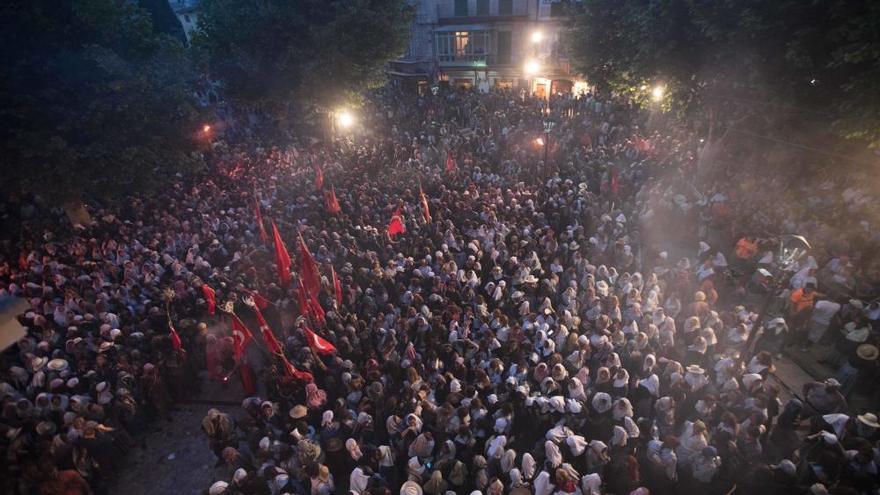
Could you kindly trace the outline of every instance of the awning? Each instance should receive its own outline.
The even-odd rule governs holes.
[[[481,24],[472,25],[449,25],[435,28],[433,32],[446,32],[469,31],[486,31],[491,29],[490,26]]]

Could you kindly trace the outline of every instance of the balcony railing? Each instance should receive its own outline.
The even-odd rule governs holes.
[[[489,2],[488,9],[484,8],[477,2],[467,2],[467,9],[460,5],[457,6],[455,0],[438,3],[437,8],[437,13],[438,19],[473,18],[501,18],[521,16],[527,16],[529,12],[529,5],[528,0],[512,0],[508,5],[502,5],[502,1],[494,2]]]

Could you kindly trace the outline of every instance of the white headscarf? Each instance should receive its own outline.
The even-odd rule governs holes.
[[[562,463],[562,456],[559,448],[554,442],[547,440],[549,441],[545,441],[545,457],[547,461],[553,468],[559,467]]]
[[[524,453],[521,464],[523,478],[527,480],[531,480],[535,475],[536,463],[533,457],[530,453]]]

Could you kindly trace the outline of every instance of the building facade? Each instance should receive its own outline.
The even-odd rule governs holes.
[[[433,85],[447,85],[487,91],[491,88],[512,88],[543,96],[582,90],[587,86],[573,74],[560,38],[568,4],[567,0],[412,0],[415,9],[410,46],[405,56],[389,65],[389,75],[404,83],[420,87],[422,91]]]

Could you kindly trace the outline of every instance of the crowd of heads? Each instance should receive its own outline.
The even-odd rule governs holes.
[[[880,311],[869,299],[875,279],[869,251],[875,241],[867,193],[851,186],[842,197],[857,219],[845,236],[832,234],[827,219],[786,210],[767,210],[757,230],[737,207],[749,198],[722,181],[706,187],[695,178],[700,141],[676,129],[648,130],[649,114],[625,99],[592,94],[538,99],[502,91],[485,94],[457,90],[419,97],[387,88],[373,95],[363,110],[364,132],[315,144],[263,148],[248,142],[218,142],[209,153],[210,171],[199,178],[175,179],[160,194],[138,195],[92,208],[93,225],[68,227],[38,200],[20,206],[22,240],[7,248],[0,271],[4,292],[26,299],[31,308],[18,318],[28,332],[0,360],[4,489],[11,493],[85,493],[104,490],[127,450],[137,445],[150,425],[170,419],[173,403],[198,394],[202,379],[243,381],[249,394],[237,411],[208,410],[201,426],[220,468],[208,494],[300,494],[503,495],[695,493],[870,493],[877,488],[877,411],[852,411],[844,393],[877,367],[876,334]],[[302,237],[320,267],[324,321],[303,317],[295,287],[279,282],[272,243],[261,239],[256,208],[293,249]],[[830,332],[842,335],[836,356],[843,368],[841,377],[808,384],[793,398],[773,376],[775,356],[789,343],[820,342]],[[770,241],[738,241],[729,225],[753,235],[807,228],[819,250],[780,268]],[[251,301],[255,293],[268,301],[262,312],[295,369],[309,372],[314,380],[290,379],[279,356],[267,352]],[[255,334],[242,356],[236,356],[229,310]],[[314,182],[317,168],[338,198],[342,212],[330,215]],[[307,345],[306,326],[334,345],[334,353],[320,355]],[[780,290],[786,305],[762,311],[761,301]],[[390,237],[385,227],[398,212],[407,231]],[[780,271],[781,283],[752,277],[757,268]],[[214,288],[219,309],[212,316],[202,285]],[[432,220],[426,222],[419,190],[425,193]],[[182,352],[172,343],[171,326],[182,337]],[[832,185],[807,201],[819,206]],[[338,273],[342,297],[337,297],[331,273]],[[544,135],[544,120],[554,121],[553,133]]]

